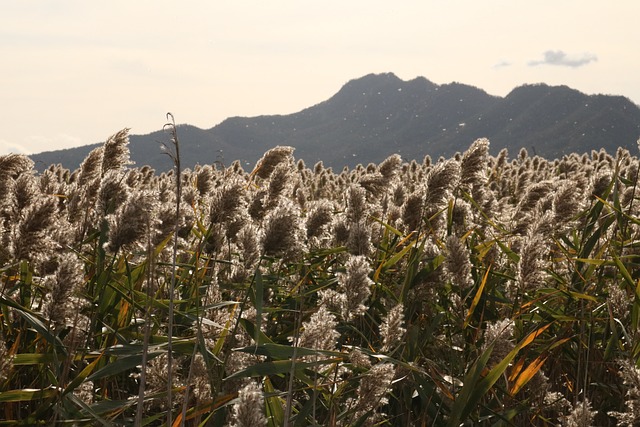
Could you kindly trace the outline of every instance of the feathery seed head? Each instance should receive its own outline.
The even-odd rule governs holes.
[[[395,366],[390,363],[378,363],[371,368],[362,378],[359,386],[357,390],[357,395],[355,407],[355,419],[360,418],[368,412],[374,412],[379,408],[388,402],[386,395],[391,392],[393,380],[395,376]],[[372,421],[371,418],[375,418],[375,414],[367,421]]]
[[[282,162],[275,166],[269,177],[268,188],[268,199],[271,204],[275,204],[280,196],[286,196],[290,193],[293,186],[292,165],[288,162]]]
[[[425,204],[427,206],[439,206],[445,202],[450,192],[458,185],[460,169],[459,162],[449,160],[447,161],[439,162],[431,169],[426,178],[427,182],[427,190]]]
[[[52,252],[56,249],[56,245],[52,237],[52,231],[58,224],[57,199],[53,196],[43,196],[37,200],[25,209],[17,225],[17,234],[14,240],[15,259],[19,260],[24,259],[34,262],[40,262],[45,261]]]
[[[383,161],[378,167],[378,171],[387,181],[391,181],[396,175],[402,163],[401,157],[397,154],[393,154]]]
[[[402,342],[403,337],[406,330],[403,326],[404,320],[404,305],[401,303],[390,309],[380,327],[380,333],[383,340],[383,345],[382,350],[387,351],[391,349],[399,343]]]
[[[236,218],[237,216],[242,214],[242,210],[245,205],[244,196],[244,186],[239,182],[231,182],[216,189],[213,195],[210,211],[210,221],[214,224],[226,223]]]
[[[93,404],[94,398],[94,383],[91,381],[83,381],[73,392],[84,404],[89,405]]]
[[[596,176],[592,186],[592,195],[603,198],[605,192],[611,183],[612,179],[611,172],[607,170],[599,172]]]
[[[32,173],[34,162],[26,155],[10,153],[12,154],[0,155],[0,180],[8,178],[17,179],[20,174],[27,173]]]
[[[238,401],[233,406],[233,412],[232,416],[233,420],[231,427],[255,427],[267,424],[267,420],[264,414],[264,396],[261,388],[255,381],[251,381],[238,392]]]
[[[371,227],[367,225],[364,221],[350,224],[348,230],[348,235],[346,240],[346,244],[348,252],[353,255],[369,255],[372,249]]]
[[[381,196],[389,183],[388,179],[378,172],[371,172],[364,175],[359,179],[358,184],[370,193],[376,198]]]
[[[192,374],[193,393],[196,399],[200,402],[204,402],[209,400],[212,398],[211,391],[211,384],[204,358],[201,353],[196,353],[193,359]]]
[[[520,251],[520,259],[517,266],[516,277],[518,289],[523,292],[538,288],[545,278],[545,273],[544,268],[548,250],[548,245],[546,240],[552,232],[553,218],[553,212],[547,211],[543,213],[536,211],[529,225],[525,236],[522,240],[522,245]]]
[[[446,249],[447,257],[444,264],[445,269],[449,273],[451,280],[454,284],[462,289],[467,289],[474,284],[471,272],[472,268],[472,264],[470,258],[470,252],[462,240],[454,235],[450,235],[446,241]]]
[[[104,145],[104,150],[102,158],[101,172],[104,176],[107,171],[120,169],[132,163],[129,157],[129,139],[128,135],[129,129],[125,128],[108,138]]]
[[[286,146],[276,146],[266,152],[263,156],[257,163],[253,173],[260,178],[265,179],[269,177],[277,165],[284,162],[288,163],[293,161],[293,155],[294,147]]]
[[[349,354],[349,361],[355,366],[359,368],[364,368],[369,369],[372,365],[370,360],[368,356],[363,353],[358,348],[354,348]]]
[[[84,266],[73,253],[64,253],[59,257],[58,266],[54,275],[48,277],[45,281],[45,287],[48,291],[45,301],[43,312],[46,318],[55,325],[64,325],[68,317],[73,316],[72,297],[75,294],[80,292],[84,281]]]
[[[366,257],[361,255],[351,255],[345,264],[346,272],[338,274],[338,281],[340,289],[345,293],[347,299],[346,312],[342,313],[344,317],[347,321],[362,314],[367,310],[364,303],[371,293],[371,286],[374,282],[368,277],[371,270],[370,266]]]
[[[199,168],[196,173],[196,187],[200,196],[203,197],[208,194],[212,191],[215,185],[214,176],[214,169],[210,165],[206,165]]]
[[[614,417],[618,420],[619,425],[636,426],[640,421],[640,371],[634,363],[627,360],[619,360],[620,367],[619,376],[623,379],[623,383],[626,389],[625,412],[610,412],[607,414]]]
[[[422,223],[425,194],[423,191],[419,190],[412,193],[407,197],[403,206],[402,215],[402,220],[406,228],[406,232],[414,231],[418,229]]]
[[[41,193],[38,187],[38,181],[31,173],[22,173],[15,181],[14,193],[15,201],[15,207],[17,211],[21,211],[33,203]]]
[[[568,427],[591,427],[593,424],[595,415],[597,414],[597,411],[592,411],[591,402],[586,397],[584,400],[578,403],[564,421],[563,426]]]
[[[100,182],[100,188],[98,192],[97,207],[98,213],[99,211],[102,216],[115,212],[126,200],[131,189],[126,186],[125,179],[125,175],[118,170],[108,170]]]
[[[488,151],[489,145],[489,140],[485,138],[481,138],[474,141],[470,148],[462,156],[460,169],[460,184],[470,189],[474,184],[478,184],[483,178],[482,174],[483,174],[487,164]]]
[[[89,153],[80,166],[80,171],[78,175],[78,187],[84,187],[88,183],[97,179],[102,175],[102,165],[104,154],[104,146],[101,146],[94,149]]]
[[[326,306],[321,306],[316,312],[312,314],[310,318],[307,322],[303,322],[303,331],[300,336],[298,344],[301,347],[322,350],[334,350],[335,348],[337,339],[340,335],[335,329],[337,322],[334,315],[327,310]]]
[[[262,246],[264,254],[269,255],[280,256],[288,258],[297,256],[303,248],[302,231],[300,225],[300,213],[298,207],[288,200],[283,199],[281,203],[273,210],[269,212],[265,218],[265,222],[262,239]]]
[[[115,212],[107,217],[109,224],[109,239],[105,246],[110,252],[115,252],[124,247],[127,248],[135,244],[146,245],[144,238],[156,224],[154,223],[157,210],[157,203],[151,193],[143,190],[134,192],[125,203],[120,206]]]
[[[313,204],[307,216],[305,226],[306,224],[306,232],[307,238],[317,237],[318,238],[323,234],[333,221],[333,208],[332,203],[325,199],[321,199]]]
[[[366,199],[366,193],[365,189],[359,186],[350,186],[346,193],[346,203],[347,207],[345,212],[348,220],[352,225],[360,222],[366,220],[369,211]]]
[[[514,322],[510,319],[503,319],[495,322],[487,323],[484,333],[484,342],[482,346],[482,350],[485,351],[490,345],[495,343],[490,358],[491,365],[496,364],[503,360],[515,346],[513,342],[514,326]]]

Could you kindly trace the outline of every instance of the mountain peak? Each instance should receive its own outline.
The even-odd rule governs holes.
[[[344,85],[335,96],[379,95],[388,90],[395,91],[400,91],[408,89],[412,89],[427,88],[431,89],[438,86],[423,77],[416,78],[409,81],[405,81],[401,79],[394,74],[390,73],[373,74],[369,74],[359,78],[351,80]]]
[[[544,84],[525,85],[514,89],[504,98],[490,95],[476,87],[456,82],[438,85],[421,76],[405,82],[393,73],[370,74],[349,81],[333,96],[325,101],[294,114],[251,117],[234,117],[206,130],[191,127],[180,129],[182,163],[188,167],[222,161],[225,165],[239,159],[243,165],[251,167],[265,151],[277,145],[288,145],[296,148],[296,156],[309,164],[322,160],[324,164],[338,169],[360,163],[379,162],[396,152],[406,160],[453,155],[456,151],[462,151],[478,137],[488,137],[495,153],[504,147],[515,153],[522,147],[534,147],[537,154],[549,158],[557,158],[570,152],[588,152],[602,148],[615,151],[619,144],[633,149],[640,133],[640,108],[625,98],[602,95],[589,96],[566,86],[551,86]],[[131,157],[139,165],[149,164],[159,170],[167,170],[166,165],[155,164],[151,154],[158,150],[157,141],[164,137],[158,132],[148,135],[131,137]],[[41,165],[60,163],[69,168],[75,169],[94,146],[40,154],[30,156]]]

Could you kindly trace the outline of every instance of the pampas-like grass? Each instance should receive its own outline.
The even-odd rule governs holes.
[[[210,211],[210,219],[211,223],[216,224],[227,223],[239,216],[243,216],[243,209],[246,203],[244,197],[244,186],[238,182],[232,182],[216,189],[213,194]]]
[[[563,426],[570,427],[589,427],[593,426],[595,416],[597,412],[592,410],[591,402],[586,398],[578,403],[564,421]]]
[[[404,308],[403,304],[398,304],[389,310],[380,328],[380,334],[382,338],[382,351],[388,351],[392,349],[397,345],[403,341],[406,330],[403,326],[404,324]]]
[[[13,179],[17,179],[20,174],[27,173],[32,173],[34,165],[34,163],[28,156],[19,154],[8,154],[6,155],[0,155],[0,180],[9,178]]]
[[[82,307],[83,303],[79,300],[84,282],[84,273],[82,264],[74,254],[64,254],[58,261],[58,266],[54,275],[48,277],[44,284],[48,292],[45,296],[44,306],[42,310],[46,318],[55,326],[59,327],[67,324]]]
[[[120,425],[130,423],[153,425],[169,419],[172,425],[237,423],[243,398],[259,411],[252,423],[311,425],[536,425],[566,423],[609,426],[635,423],[637,330],[638,216],[636,185],[639,161],[624,149],[612,156],[603,151],[587,155],[569,154],[552,162],[523,152],[511,161],[504,149],[496,158],[487,153],[488,141],[479,140],[455,158],[405,162],[395,154],[384,161],[337,172],[319,163],[312,169],[293,158],[290,146],[268,151],[251,174],[235,161],[227,170],[208,165],[156,175],[150,168],[128,168],[126,133],[120,132],[105,146],[91,152],[78,170],[71,172],[54,165],[38,176],[27,158],[12,156],[0,158],[7,170],[0,170],[0,325],[0,417],[11,423]],[[255,390],[242,390],[251,381]]]
[[[129,139],[128,135],[129,129],[125,128],[108,138],[104,145],[104,149],[102,157],[101,172],[103,176],[110,170],[118,170],[132,163],[129,157]]]
[[[367,308],[365,304],[367,299],[371,293],[371,286],[374,282],[369,278],[370,270],[369,265],[365,256],[361,255],[351,255],[345,264],[346,272],[338,274],[339,291],[346,296],[345,305],[342,309],[343,318],[350,320],[363,314]]]
[[[324,234],[328,234],[327,232],[333,220],[333,213],[334,209],[332,205],[329,201],[323,199],[314,204],[310,210],[305,221],[306,233],[307,238],[321,238]]]
[[[262,247],[262,251],[265,255],[276,256],[281,256],[287,258],[294,258],[302,252],[304,245],[302,235],[303,231],[301,227],[299,210],[293,203],[287,200],[279,204],[276,208],[265,217],[265,222],[261,241]]]
[[[326,307],[321,306],[317,312],[313,313],[308,321],[303,323],[303,331],[300,336],[297,344],[302,347],[320,350],[331,350],[335,349],[337,340],[340,335],[335,329],[337,322],[334,315],[329,312]]]
[[[268,150],[257,163],[253,173],[260,178],[267,179],[278,165],[284,162],[288,163],[293,161],[292,154],[295,148],[288,146],[278,146]]]
[[[354,403],[354,415],[353,417],[355,421],[366,420],[366,425],[374,425],[384,418],[377,410],[388,402],[387,394],[391,392],[391,385],[395,375],[395,367],[390,363],[378,363],[371,368],[362,378],[359,386],[357,390],[357,397]]]
[[[109,225],[109,239],[105,246],[110,252],[115,252],[123,248],[133,249],[137,245],[144,247],[145,243],[145,239],[155,222],[155,214],[157,211],[157,205],[151,194],[145,191],[138,191],[130,196],[128,200],[107,217]]]
[[[631,426],[637,425],[640,420],[640,370],[635,363],[627,360],[619,360],[620,369],[618,373],[623,380],[626,391],[624,402],[624,412],[612,411],[607,415],[615,417],[620,425]]]
[[[37,264],[45,261],[53,255],[54,251],[58,249],[55,241],[53,238],[53,230],[58,224],[57,211],[57,200],[53,197],[41,197],[31,205],[25,208],[18,223],[14,225],[13,240],[14,258],[18,260],[27,260]]]
[[[255,427],[267,424],[267,420],[264,414],[263,393],[261,389],[254,381],[250,381],[238,392],[238,400],[233,407],[233,416],[232,427]]]

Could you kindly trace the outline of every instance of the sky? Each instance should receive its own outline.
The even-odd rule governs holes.
[[[476,86],[493,95],[504,96],[521,84],[566,85],[586,93],[623,95],[640,105],[640,32],[637,25],[640,14],[640,1],[542,0],[527,2],[516,0],[423,0],[419,1],[335,0],[195,0],[175,1],[0,0],[0,155],[12,152],[28,154],[102,142],[125,126],[134,134],[145,134],[161,129],[170,111],[178,122],[209,129],[229,117],[294,113],[332,97],[347,81],[372,73],[392,72],[405,81],[421,76],[437,84],[457,82]]]

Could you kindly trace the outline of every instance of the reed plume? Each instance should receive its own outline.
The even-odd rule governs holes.
[[[473,285],[472,268],[472,263],[470,259],[470,253],[463,241],[455,235],[451,235],[446,240],[445,246],[447,255],[444,266],[452,283],[459,287],[460,289],[465,290]]]
[[[57,209],[57,201],[53,196],[48,197],[41,197],[35,202],[24,210],[19,221],[16,225],[13,242],[14,256],[15,260],[28,260],[35,263],[45,262],[57,248],[57,244],[53,238],[53,231],[58,224]]]
[[[380,327],[380,332],[382,339],[383,346],[382,347],[382,351],[388,351],[397,345],[402,342],[406,330],[403,326],[404,322],[404,306],[400,303],[389,310],[383,322]]]
[[[108,138],[104,145],[101,168],[101,172],[103,176],[110,170],[118,170],[132,163],[129,158],[129,139],[128,135],[129,129],[125,128]]]
[[[297,256],[303,249],[302,231],[300,223],[300,214],[298,208],[290,200],[283,200],[275,209],[267,214],[261,241],[264,255],[279,256],[286,258],[292,258]]]
[[[366,420],[365,426],[373,426],[385,418],[377,411],[388,402],[387,394],[391,392],[392,384],[395,374],[395,367],[390,363],[378,363],[371,368],[362,378],[359,386],[357,390],[357,396],[354,403],[354,421]]]
[[[297,344],[302,347],[320,350],[335,350],[337,338],[341,335],[335,329],[337,322],[334,315],[329,312],[325,306],[321,306],[316,312],[312,314],[310,318],[307,322],[303,322],[303,331],[300,336]]]
[[[47,291],[44,302],[43,313],[48,320],[56,327],[65,326],[68,320],[73,319],[75,315],[85,304],[80,298],[84,281],[84,266],[74,254],[66,253],[59,257],[57,268],[54,275],[48,277],[45,281],[45,288]]]
[[[264,395],[259,385],[253,381],[251,381],[238,392],[238,401],[233,406],[233,413],[231,427],[255,427],[267,424],[267,420],[264,414]]]
[[[361,255],[351,255],[345,264],[346,273],[338,273],[339,290],[345,294],[346,298],[346,304],[342,309],[342,315],[345,320],[350,320],[363,314],[366,310],[365,302],[371,293],[371,286],[374,282],[369,278],[370,268],[369,263],[366,257]]]
[[[257,163],[252,174],[257,176],[263,179],[267,179],[278,165],[284,162],[288,163],[293,161],[292,155],[295,148],[288,146],[277,146],[267,151]]]
[[[640,371],[634,363],[627,360],[619,360],[620,369],[618,373],[622,380],[626,391],[624,405],[625,409],[624,412],[610,411],[608,415],[615,417],[620,425],[624,425],[630,427],[640,424]]]
[[[109,225],[109,238],[105,248],[114,253],[123,248],[132,248],[137,244],[144,248],[145,244],[145,238],[151,227],[155,225],[155,214],[157,211],[157,204],[152,194],[146,191],[137,191],[131,195],[129,199],[123,204],[112,214],[107,217]]]
[[[594,418],[598,411],[592,411],[591,402],[586,398],[578,403],[564,421],[563,426],[568,427],[590,427],[594,425]]]

